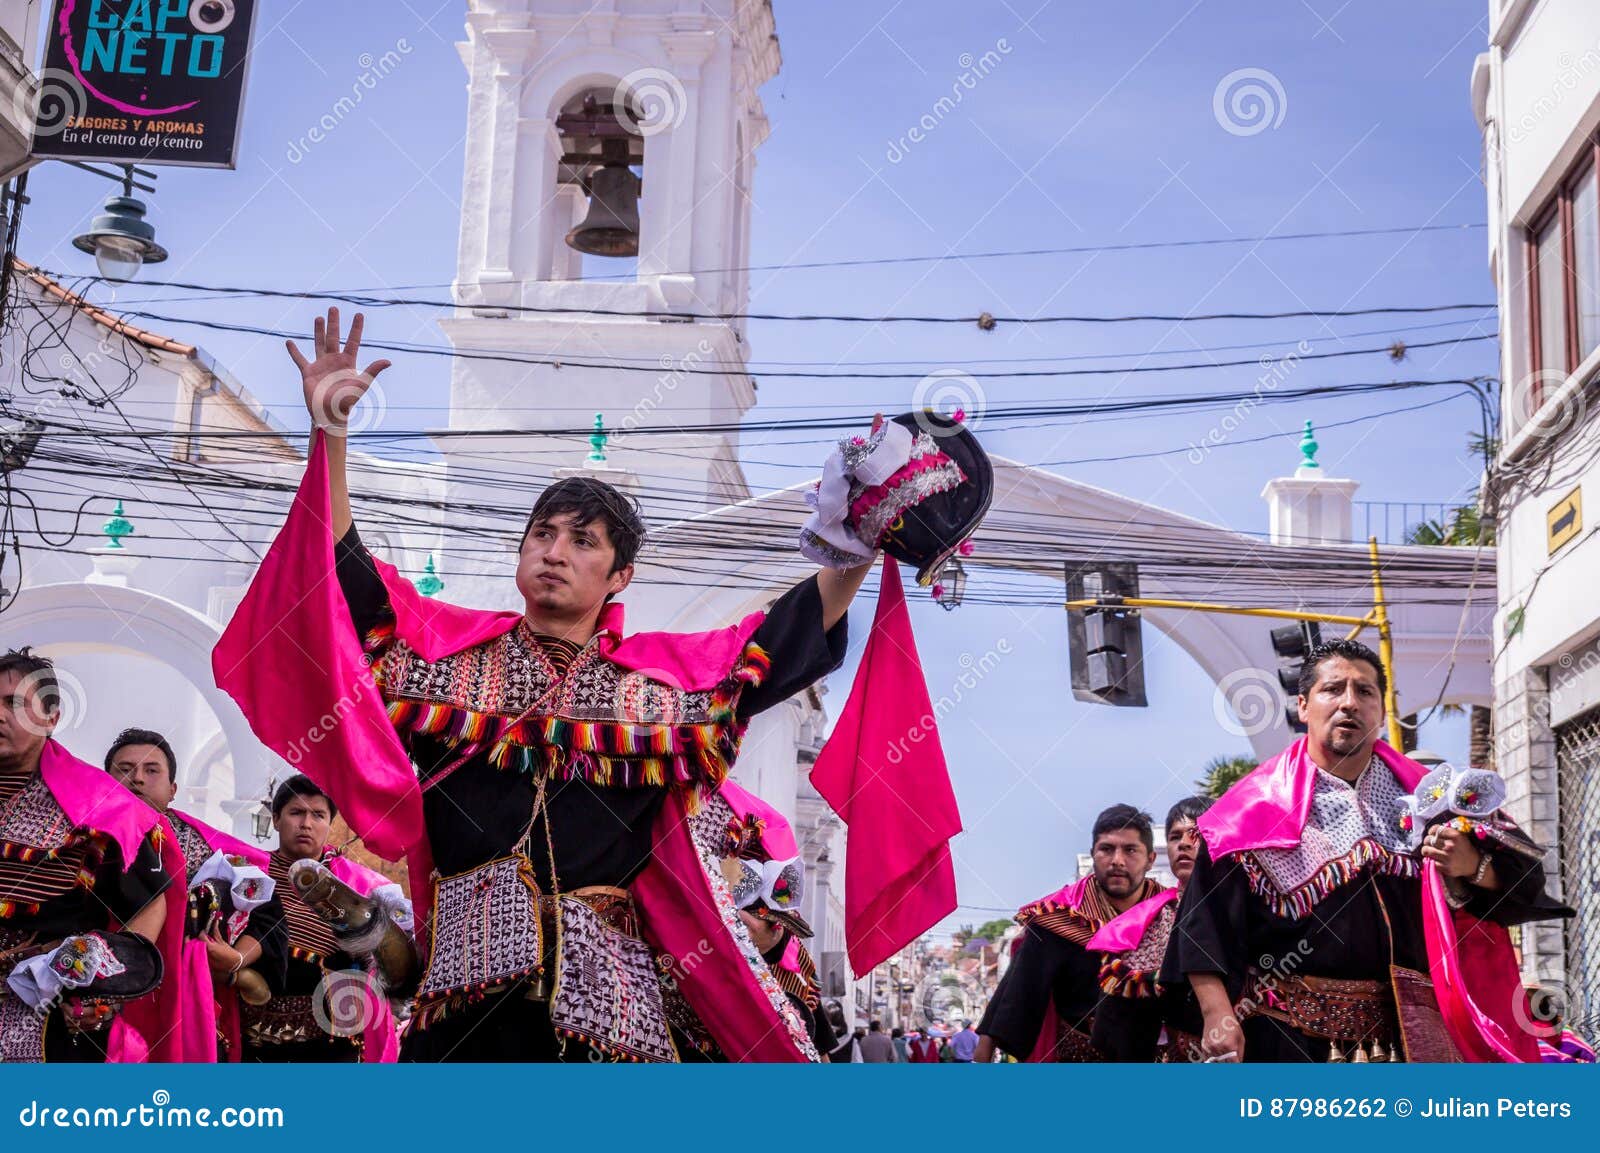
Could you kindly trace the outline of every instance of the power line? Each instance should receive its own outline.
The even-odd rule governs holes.
[[[883,257],[869,257],[757,265],[694,268],[673,271],[681,275],[707,275],[724,273],[781,272],[910,265],[1000,259],[1186,249],[1318,240],[1468,231],[1487,228],[1484,222],[1453,224],[1432,224],[1363,229],[1350,229],[1107,244]],[[572,279],[583,282],[612,282],[636,279],[635,271]],[[409,291],[452,287],[452,281],[389,286],[393,290]],[[342,290],[347,292],[380,291],[386,286]],[[524,279],[501,283],[519,284],[536,282]]]
[[[1363,308],[1303,309],[1266,312],[1230,312],[1167,314],[1066,314],[1042,316],[999,316],[987,313],[956,316],[928,315],[872,315],[827,313],[698,312],[679,310],[643,310],[501,304],[490,304],[322,291],[272,289],[257,287],[208,285],[193,282],[152,280],[140,282],[149,287],[161,287],[226,296],[326,301],[368,307],[423,307],[452,310],[474,307],[513,314],[564,316],[594,316],[644,320],[724,322],[738,320],[871,324],[1031,325],[1064,324],[1183,323],[1224,320],[1239,321],[1426,314],[1468,310],[1487,311],[1496,308],[1493,303],[1462,303],[1416,306],[1378,306]],[[83,277],[85,284],[118,283],[99,276]],[[40,269],[43,276],[59,280],[63,274]]]
[[[1438,387],[1476,387],[1484,383],[1482,378],[1423,379],[1310,386],[1294,389],[1261,389],[1202,394],[1176,394],[1134,399],[995,405],[974,416],[986,424],[1019,421],[1037,422],[1040,418],[1203,409],[1248,402],[1252,407],[1322,397],[1343,397]],[[717,421],[697,423],[639,424],[624,429],[627,436],[838,430],[859,430],[873,418],[868,412],[851,416],[830,416],[811,419],[777,419],[769,421]],[[231,429],[205,431],[174,428],[143,428],[124,432],[45,421],[61,437],[87,436],[138,439],[160,439],[177,436],[214,442],[266,440],[281,441],[287,434],[274,430]],[[451,440],[558,437],[585,438],[594,430],[590,425],[561,428],[482,428],[449,430]],[[389,443],[435,439],[439,432],[422,429],[349,431],[349,441]]]

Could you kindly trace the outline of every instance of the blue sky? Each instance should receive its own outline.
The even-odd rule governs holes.
[[[774,131],[758,156],[753,264],[1443,225],[1469,226],[1420,234],[752,274],[755,310],[1027,314],[1273,310],[1489,302],[1479,136],[1469,110],[1468,70],[1485,37],[1484,3],[1310,0],[1251,6],[1199,2],[1038,6],[1038,0],[824,4],[777,0],[784,69],[763,93]],[[454,271],[465,103],[460,0],[341,0],[339,4],[262,3],[237,172],[162,169],[150,216],[173,259],[152,274],[195,282],[319,288],[447,284]],[[1211,754],[1244,750],[1212,718],[1212,685],[1189,658],[1148,628],[1150,710],[1096,709],[1069,701],[1064,613],[1057,609],[966,606],[952,615],[927,605],[915,618],[934,698],[1003,637],[1012,651],[947,720],[943,735],[968,830],[956,845],[962,901],[998,910],[1055,887],[1071,870],[1096,810],[1124,798],[1163,812]],[[977,330],[752,324],[757,361],[913,361],[931,368],[986,358],[1110,356],[1095,365],[1243,359],[1286,352],[1303,338],[1320,352],[1493,334],[1491,311],[1404,318]],[[1447,395],[1443,391],[1255,409],[1239,437],[1282,436],[1259,444],[1227,444],[1196,466],[1182,453],[1131,462],[1059,465],[1066,475],[1236,528],[1265,530],[1262,483],[1293,468],[1302,421],[1341,422]],[[1478,478],[1464,443],[1479,419],[1473,402],[1456,398],[1421,412],[1331,429],[1320,436],[1324,468],[1362,482],[1362,499],[1461,500]],[[989,449],[1030,463],[1186,448],[1216,423],[1217,412],[989,432]],[[20,253],[45,267],[88,273],[93,262],[69,248],[109,186],[59,164],[45,164],[32,175]],[[1297,385],[1494,374],[1494,340],[1417,350],[1398,366],[1381,354],[1301,364]],[[1259,370],[1249,366],[1130,378],[992,381],[988,401],[1250,388]],[[277,342],[169,324],[151,326],[200,342],[290,425],[301,425],[296,382]],[[444,361],[413,356],[386,375],[389,428],[435,424],[449,377]],[[1219,81],[1244,68],[1272,74],[1275,125],[1249,135],[1226,132],[1213,107]],[[311,308],[278,301],[128,306],[277,327],[309,324]],[[792,483],[822,450],[746,438],[746,466],[756,488]],[[366,67],[389,50],[402,61],[321,144],[295,147]],[[998,61],[919,143],[899,143],[977,57],[993,50]],[[913,382],[826,383],[827,402],[903,410]],[[368,322],[386,338],[440,342],[432,312],[396,309]],[[757,416],[817,400],[817,386],[767,379]],[[1465,725],[1445,722],[1424,730],[1425,744],[1462,752]],[[165,295],[133,284],[117,293],[123,304]],[[832,704],[840,707],[848,682],[836,676]]]

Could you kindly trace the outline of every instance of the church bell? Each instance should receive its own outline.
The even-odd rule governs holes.
[[[566,243],[576,250],[593,255],[611,257],[638,256],[640,239],[638,205],[641,181],[624,162],[608,162],[585,177],[584,186],[589,196],[589,205],[585,220],[566,234]]]

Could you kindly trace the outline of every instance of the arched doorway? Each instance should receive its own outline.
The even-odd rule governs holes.
[[[88,582],[45,585],[24,589],[0,619],[0,648],[29,645],[56,660],[63,691],[60,738],[78,757],[97,764],[116,733],[129,726],[153,728],[170,736],[179,758],[179,805],[210,822],[248,838],[249,811],[265,787],[270,756],[253,735],[236,705],[214,683],[210,655],[222,628],[210,618],[173,601],[140,590]]]

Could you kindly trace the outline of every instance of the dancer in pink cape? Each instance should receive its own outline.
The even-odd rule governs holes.
[[[652,1062],[687,1057],[686,1029],[698,1024],[722,1060],[815,1060],[808,1030],[739,918],[718,862],[733,811],[719,793],[750,720],[836,668],[845,654],[847,608],[875,556],[872,550],[804,579],[767,609],[723,630],[694,635],[625,633],[620,596],[631,580],[645,525],[632,501],[604,483],[580,476],[555,483],[539,497],[520,537],[516,577],[522,611],[482,612],[434,602],[364,547],[352,518],[344,468],[348,411],[386,361],[356,371],[361,317],[342,343],[336,310],[317,322],[313,356],[292,349],[318,429],[295,507],[213,656],[218,682],[239,701],[259,737],[324,787],[371,852],[408,862],[424,959],[402,1057],[415,1060],[587,1060],[591,1054]],[[884,866],[884,885],[900,884],[909,855],[899,850]],[[893,497],[907,511],[929,495],[924,481]],[[912,861],[937,860],[937,847],[927,843]],[[859,817],[870,830],[878,812],[869,803]],[[587,963],[609,941],[607,966]],[[337,724],[321,723],[337,704]]]
[[[1477,823],[1417,814],[1426,770],[1378,739],[1384,720],[1385,676],[1378,654],[1350,639],[1314,649],[1303,666],[1298,703],[1308,734],[1240,780],[1198,821],[1203,843],[1181,903],[1162,982],[1190,981],[1204,1015],[1203,1049],[1208,1059],[1291,1062],[1420,1060],[1537,1061],[1537,1038],[1516,1022],[1530,1020],[1506,926],[1572,913],[1546,895],[1540,856],[1502,815],[1486,810]],[[1475,771],[1460,800],[1478,800],[1494,775]]]

